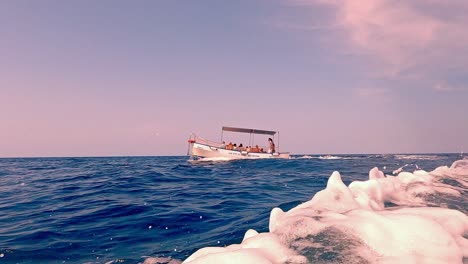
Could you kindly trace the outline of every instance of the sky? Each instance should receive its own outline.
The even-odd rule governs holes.
[[[382,153],[418,153],[459,152],[468,150],[468,15],[468,0],[415,0],[411,1],[377,0],[257,0],[220,1],[216,0],[184,1],[180,0],[130,1],[111,0],[53,1],[0,0],[0,157],[186,155],[187,140],[191,132],[208,139],[219,140],[222,126],[244,127],[280,131],[281,149],[295,154]]]

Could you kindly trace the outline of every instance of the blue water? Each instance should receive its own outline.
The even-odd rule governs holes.
[[[429,171],[439,166],[448,165],[461,158],[459,154],[412,155],[337,155],[336,159],[321,159],[316,156],[297,156],[289,160],[244,160],[225,162],[189,162],[187,157],[117,157],[95,158],[28,158],[0,159],[0,263],[142,263],[147,256],[170,257],[183,260],[201,247],[227,245],[240,242],[246,230],[252,228],[260,232],[268,231],[268,222],[271,209],[277,207],[287,210],[311,198],[315,193],[324,188],[329,177],[334,170],[339,170],[346,185],[355,180],[366,180],[370,169],[376,165],[387,174],[407,164],[405,170],[412,171],[417,167]]]

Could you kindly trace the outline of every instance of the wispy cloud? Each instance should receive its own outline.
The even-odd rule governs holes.
[[[441,82],[446,82],[450,77],[450,71],[455,69],[459,72],[468,72],[468,61],[465,56],[468,52],[468,10],[468,0],[417,0],[409,1],[373,0],[286,0],[289,5],[310,8],[325,8],[334,10],[329,18],[328,25],[342,30],[335,30],[330,34],[340,34],[344,35],[346,49],[359,54],[364,54],[378,66],[373,73],[386,78],[410,78],[430,80],[433,86],[440,90],[442,86],[436,86]]]
[[[444,93],[448,93],[458,91],[466,91],[467,89],[463,87],[456,86],[448,84],[445,82],[439,82],[433,86],[433,90],[437,92]]]
[[[355,90],[356,94],[361,97],[386,97],[389,95],[389,91],[388,89],[380,88],[360,88]]]

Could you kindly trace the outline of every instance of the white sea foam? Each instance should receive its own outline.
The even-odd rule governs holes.
[[[330,155],[324,155],[326,156],[321,156],[317,157],[320,159],[330,160],[347,159],[356,159],[359,157],[339,156]]]
[[[395,155],[395,159],[405,160],[409,159],[414,160],[437,160],[442,158],[441,156],[435,155],[403,155],[399,154],[401,155]]]
[[[316,157],[308,155],[302,155],[304,156],[296,157],[292,157],[292,159],[316,159],[319,157]]]
[[[316,262],[355,263],[460,263],[468,259],[468,218],[466,214],[468,179],[468,160],[464,159],[456,162],[450,167],[440,167],[429,173],[425,171],[402,172],[395,176],[386,175],[377,168],[370,169],[368,181],[354,181],[348,187],[342,182],[340,173],[335,171],[330,177],[325,189],[315,194],[312,199],[285,212],[275,207],[270,213],[269,232],[259,233],[254,230],[247,230],[242,243],[223,247],[209,247],[198,250],[183,262],[192,264],[203,263],[312,263]],[[451,198],[460,202],[458,210],[441,207],[443,199]],[[442,197],[439,202],[436,197]]]
[[[410,166],[414,166],[415,169],[418,170],[420,169],[418,165],[416,164],[406,164],[397,169],[392,172],[392,174],[394,174],[395,175],[401,173],[399,172],[403,172],[404,169]]]
[[[332,159],[330,160],[335,159],[342,159],[342,157],[330,155],[326,155],[324,156],[319,156],[319,159]]]

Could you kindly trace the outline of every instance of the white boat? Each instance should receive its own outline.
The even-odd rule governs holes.
[[[289,152],[279,152],[279,131],[272,131],[255,129],[228,127],[222,127],[221,140],[220,142],[210,141],[193,134],[188,138],[189,148],[188,153],[193,159],[203,158],[224,160],[243,159],[270,159],[272,158],[287,159],[291,158]],[[258,134],[271,136],[273,140],[277,139],[278,143],[275,147],[275,151],[273,152],[267,147],[258,147],[259,150],[252,148],[242,148],[236,147],[232,148],[228,145],[224,144],[223,137],[224,131],[243,133],[247,133],[250,134],[248,146],[258,146],[253,144],[253,135]]]

